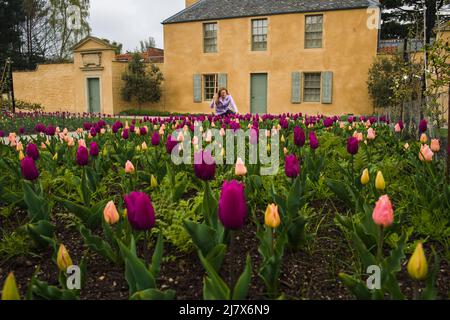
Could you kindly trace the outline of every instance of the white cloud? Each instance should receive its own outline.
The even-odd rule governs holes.
[[[182,10],[185,6],[185,0],[124,0],[120,1],[114,0],[91,0],[90,21],[92,31],[92,35],[102,38],[106,38],[110,40],[119,42],[124,45],[124,51],[129,50],[133,50],[139,46],[139,42],[151,36],[155,37],[157,47],[163,47],[163,27],[160,23],[165,19]]]

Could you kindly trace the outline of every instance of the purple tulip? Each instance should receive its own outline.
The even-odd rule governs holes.
[[[122,137],[125,141],[126,140],[129,138],[129,131],[128,129],[124,129],[122,133]]]
[[[5,134],[4,135],[4,131],[0,131],[0,138],[3,138]]]
[[[90,130],[90,134],[92,137],[96,137],[97,135],[97,131],[95,127],[92,127]]]
[[[428,124],[427,120],[424,119],[420,121],[419,128],[421,134],[426,132],[428,129]]]
[[[232,182],[225,181],[222,187],[221,196],[219,202],[219,218],[224,227],[231,230],[239,230],[244,226],[248,211],[246,202],[245,193],[245,186],[239,183],[235,180],[231,181]]]
[[[54,136],[56,132],[56,128],[51,125],[50,125],[46,128],[45,133],[49,136]]]
[[[304,146],[306,141],[306,136],[304,130],[298,126],[297,125],[294,129],[294,142],[296,146],[300,147],[300,148]]]
[[[319,147],[319,143],[315,133],[314,131],[311,131],[309,135],[310,145],[311,149],[315,150]]]
[[[35,131],[38,133],[45,133],[46,129],[45,125],[39,123],[39,125],[38,123],[35,127]]]
[[[25,129],[22,127],[20,128],[19,129],[19,134],[23,135],[25,133]]]
[[[325,128],[328,128],[333,126],[334,122],[335,121],[331,118],[326,118],[323,122]]]
[[[148,132],[147,129],[148,128],[142,127],[140,129],[140,135],[143,136],[147,135]]]
[[[286,118],[281,118],[280,120],[280,124],[282,128],[286,130],[287,128],[288,130],[289,124],[289,123]]]
[[[80,146],[77,151],[76,158],[77,164],[80,166],[85,166],[88,164],[89,160],[89,153],[87,148],[83,146]]]
[[[39,151],[36,145],[32,143],[29,143],[26,148],[26,152],[27,156],[31,157],[34,161],[36,161],[38,160],[40,156]]]
[[[99,147],[97,143],[95,142],[91,142],[90,147],[90,155],[94,157],[97,157],[99,154]]]
[[[155,131],[152,136],[151,142],[154,147],[159,146],[160,142],[160,137],[159,132]]]
[[[150,198],[147,194],[140,192],[133,192],[124,197],[125,205],[127,209],[127,217],[129,222],[133,229],[140,231],[146,231],[152,229],[154,226],[156,221],[155,218],[155,212]]]
[[[166,150],[168,154],[172,154],[173,151],[178,144],[178,141],[173,138],[172,135],[169,135],[166,144]]]
[[[348,153],[352,155],[356,155],[358,153],[359,149],[359,143],[358,139],[354,137],[350,137],[348,140],[347,145],[347,149]]]
[[[296,178],[299,176],[300,172],[300,163],[296,156],[294,155],[290,155],[285,157],[285,172],[287,177],[292,178]]]
[[[194,158],[194,170],[196,177],[204,181],[209,181],[214,179],[216,171],[216,164],[214,159],[209,151],[203,151],[195,153]]]
[[[37,180],[39,176],[39,173],[34,161],[33,158],[29,157],[25,157],[21,162],[21,171],[23,176],[26,180],[33,181]]]

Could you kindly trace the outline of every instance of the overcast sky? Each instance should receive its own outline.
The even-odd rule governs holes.
[[[124,0],[120,1],[114,0],[90,0],[91,7],[90,14],[90,22],[93,36],[110,39],[112,41],[116,41],[124,45],[124,51],[129,50],[133,50],[139,46],[139,42],[151,36],[155,37],[157,47],[163,48],[163,28],[161,24],[163,20],[180,11],[185,8],[185,0]]]

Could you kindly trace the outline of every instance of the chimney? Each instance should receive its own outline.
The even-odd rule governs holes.
[[[186,8],[191,6],[200,0],[185,0],[185,4]]]

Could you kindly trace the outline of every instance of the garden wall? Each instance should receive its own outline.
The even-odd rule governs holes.
[[[45,111],[49,112],[74,110],[75,106],[74,77],[74,64],[49,64],[47,65],[39,65],[35,71],[27,72],[18,72],[13,75],[14,79],[15,95],[16,99],[32,103],[39,103],[45,107]]]

